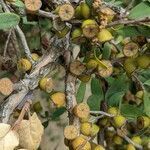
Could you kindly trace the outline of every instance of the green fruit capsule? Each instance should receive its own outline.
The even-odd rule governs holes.
[[[90,17],[90,10],[89,6],[85,3],[81,3],[81,13],[84,18],[87,19]]]
[[[150,65],[150,56],[145,55],[137,57],[137,63],[139,68],[145,69],[149,67]]]

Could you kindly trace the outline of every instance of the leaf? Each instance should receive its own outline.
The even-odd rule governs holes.
[[[141,2],[141,3],[134,7],[130,12],[129,17],[128,15],[129,19],[138,19],[148,17],[150,16],[150,3],[148,2]]]
[[[143,26],[125,26],[121,28],[116,31],[119,35],[122,35],[125,39],[125,37],[129,37],[142,36],[149,37],[150,35],[150,33],[146,31],[149,31],[150,29],[149,27]]]
[[[85,0],[86,4],[90,7],[92,7],[93,1],[94,0]]]
[[[11,3],[16,6],[21,8],[25,8],[25,4],[20,0],[16,0],[13,2]]]
[[[15,131],[10,130],[11,126],[8,124],[0,123],[0,150],[12,150],[16,148],[19,144],[19,140],[18,135]]]
[[[113,81],[109,83],[109,87],[106,93],[106,100],[109,104],[110,105],[115,105],[115,106],[119,104],[119,103],[122,98],[122,97],[129,88],[129,82],[127,77],[124,73],[122,76],[121,74],[118,78],[114,78],[114,81]]]
[[[19,16],[13,13],[0,13],[0,21],[1,19],[0,24],[0,30],[12,28],[19,24],[20,18]]]
[[[91,81],[91,91],[93,95],[97,95],[101,97],[102,99],[104,97],[102,88],[102,84],[100,80],[95,78],[94,77]]]
[[[124,92],[116,92],[118,93],[114,93],[107,101],[108,105],[111,106],[118,106],[119,103],[122,99],[124,95]]]
[[[110,45],[107,41],[104,45],[104,46],[102,54],[103,59],[109,59],[111,54],[111,43]]]
[[[85,95],[86,87],[86,83],[81,82],[76,95],[77,101],[79,103],[81,103],[83,100]]]
[[[144,98],[143,96],[144,104],[144,111],[146,114],[146,115],[150,117],[150,93],[146,91],[144,91]]]
[[[127,104],[122,104],[121,107],[121,114],[126,117],[129,118],[136,119],[137,117],[142,115],[143,113],[143,108],[142,107],[138,107],[133,105]]]
[[[22,122],[21,122],[18,130],[19,138],[19,143],[22,148],[29,149],[38,149],[38,147],[39,147],[42,135],[43,135],[44,129],[41,122],[38,118],[37,114],[35,112],[30,118],[29,120],[22,120]]]
[[[102,99],[101,100],[100,96],[96,95],[92,95],[88,98],[87,103],[89,106],[91,111],[101,110],[100,109],[100,103]]]
[[[57,108],[53,113],[51,117],[52,119],[53,120],[54,120],[61,116],[66,110],[66,108],[64,107],[60,107],[62,108]]]
[[[150,80],[148,80],[143,83],[143,84],[149,86],[150,86]]]

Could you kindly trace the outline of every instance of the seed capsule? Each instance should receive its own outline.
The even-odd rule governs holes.
[[[137,120],[137,127],[140,129],[146,128],[150,126],[150,121],[149,117],[145,116],[140,116],[142,117],[138,117]]]
[[[19,60],[17,66],[18,64],[18,69],[21,71],[25,72],[30,70],[32,66],[31,62],[27,59],[22,58],[22,59]]]

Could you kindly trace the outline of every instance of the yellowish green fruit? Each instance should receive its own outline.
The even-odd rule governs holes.
[[[109,122],[108,118],[104,117],[99,120],[99,125],[102,126],[106,126],[110,123]]]
[[[137,126],[139,129],[143,129],[149,127],[150,125],[150,118],[146,116],[141,116],[137,118]]]
[[[65,37],[70,30],[70,29],[67,25],[66,27],[61,30],[62,31],[57,31],[56,34],[58,37],[58,38],[62,38]]]
[[[92,38],[96,36],[99,30],[99,28],[95,20],[90,19],[86,19],[88,20],[83,21],[82,26],[83,35],[88,38]]]
[[[95,147],[91,150],[105,150],[105,148],[101,145],[95,145]]]
[[[150,65],[150,56],[146,55],[144,55],[137,57],[136,61],[137,59],[137,64],[139,68],[145,69],[149,67]]]
[[[25,72],[30,70],[32,66],[31,62],[27,59],[22,58],[22,60],[21,58],[18,62],[18,68],[20,71],[24,71]]]
[[[82,35],[82,31],[81,28],[77,28],[73,30],[71,35],[72,37],[72,39],[80,37]]]
[[[90,17],[90,13],[91,11],[89,7],[86,3],[81,3],[81,13],[84,18],[87,19]]]
[[[49,93],[52,89],[53,87],[53,80],[50,78],[45,77],[43,78],[39,81],[39,87],[43,90]]]
[[[136,150],[136,149],[132,144],[128,144],[126,150]]]
[[[129,75],[135,71],[137,67],[136,64],[136,62],[134,58],[129,58],[125,60],[124,65],[123,65],[125,70],[128,75]]]
[[[140,99],[143,99],[144,91],[142,90],[139,91],[138,90],[135,96]]]
[[[103,43],[104,42],[112,40],[113,38],[112,34],[106,29],[101,29],[97,36],[99,42]]]
[[[87,69],[96,69],[98,64],[96,60],[92,59],[90,59],[86,64]]]
[[[92,124],[91,132],[91,136],[94,136],[99,132],[100,128],[100,127],[95,124]]]
[[[80,130],[82,134],[86,136],[90,136],[91,134],[92,124],[89,122],[84,122],[86,123],[82,123],[80,126]]]
[[[140,136],[134,136],[134,138],[133,136],[131,140],[135,143],[141,145],[142,143],[142,138],[141,140]]]
[[[110,107],[107,112],[110,114],[115,115],[115,116],[118,115],[118,108],[114,107]]]
[[[33,107],[34,111],[38,113],[38,112],[42,111],[42,107],[40,101],[39,101],[37,102],[33,105]]]
[[[90,78],[91,80],[91,75],[88,75],[85,74],[78,76],[78,79],[81,81],[85,83],[89,82]]]
[[[126,118],[125,117],[121,115],[118,115],[113,118],[114,120],[114,122],[115,126],[120,128],[121,127],[126,123]]]
[[[38,61],[40,57],[39,56],[38,54],[34,53],[32,53],[31,56],[34,61]]]
[[[83,123],[88,122],[90,118],[90,116],[89,116],[85,118],[80,118],[80,122]]]
[[[80,19],[82,18],[81,5],[80,5],[76,7],[75,12],[75,18]]]
[[[51,95],[51,99],[53,102],[57,107],[61,107],[64,106],[66,98],[64,93],[60,92],[57,92]]]
[[[85,150],[91,150],[91,145],[90,144],[85,137],[80,135],[81,136],[79,136],[72,141],[72,144],[73,150],[80,150],[78,149]]]
[[[117,145],[121,145],[123,142],[123,140],[120,136],[116,135],[113,137],[113,142]]]

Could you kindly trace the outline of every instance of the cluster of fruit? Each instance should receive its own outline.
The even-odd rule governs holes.
[[[69,125],[65,127],[64,132],[65,142],[66,146],[67,146],[74,150],[81,150],[79,149],[86,150],[105,150],[104,146],[94,143],[94,138],[98,135],[96,134],[100,133],[104,131],[105,141],[107,142],[105,143],[107,147],[112,146],[117,148],[118,147],[127,142],[124,141],[124,136],[128,135],[130,131],[127,131],[127,125],[128,123],[125,117],[120,114],[118,109],[115,107],[110,107],[107,112],[109,114],[113,116],[109,117],[106,117],[106,116],[99,119],[99,120],[96,124],[91,121],[90,120],[90,111],[89,106],[85,103],[80,103],[75,106],[73,110],[74,115],[80,119],[80,128],[75,125]],[[140,130],[145,128],[149,128],[150,122],[149,118],[145,116],[142,116],[137,119],[137,125]],[[143,141],[141,137],[137,135],[131,138],[132,142],[136,144],[142,145]],[[135,150],[136,148],[131,144],[125,144],[124,148],[128,150]],[[120,129],[119,131],[117,130]]]

